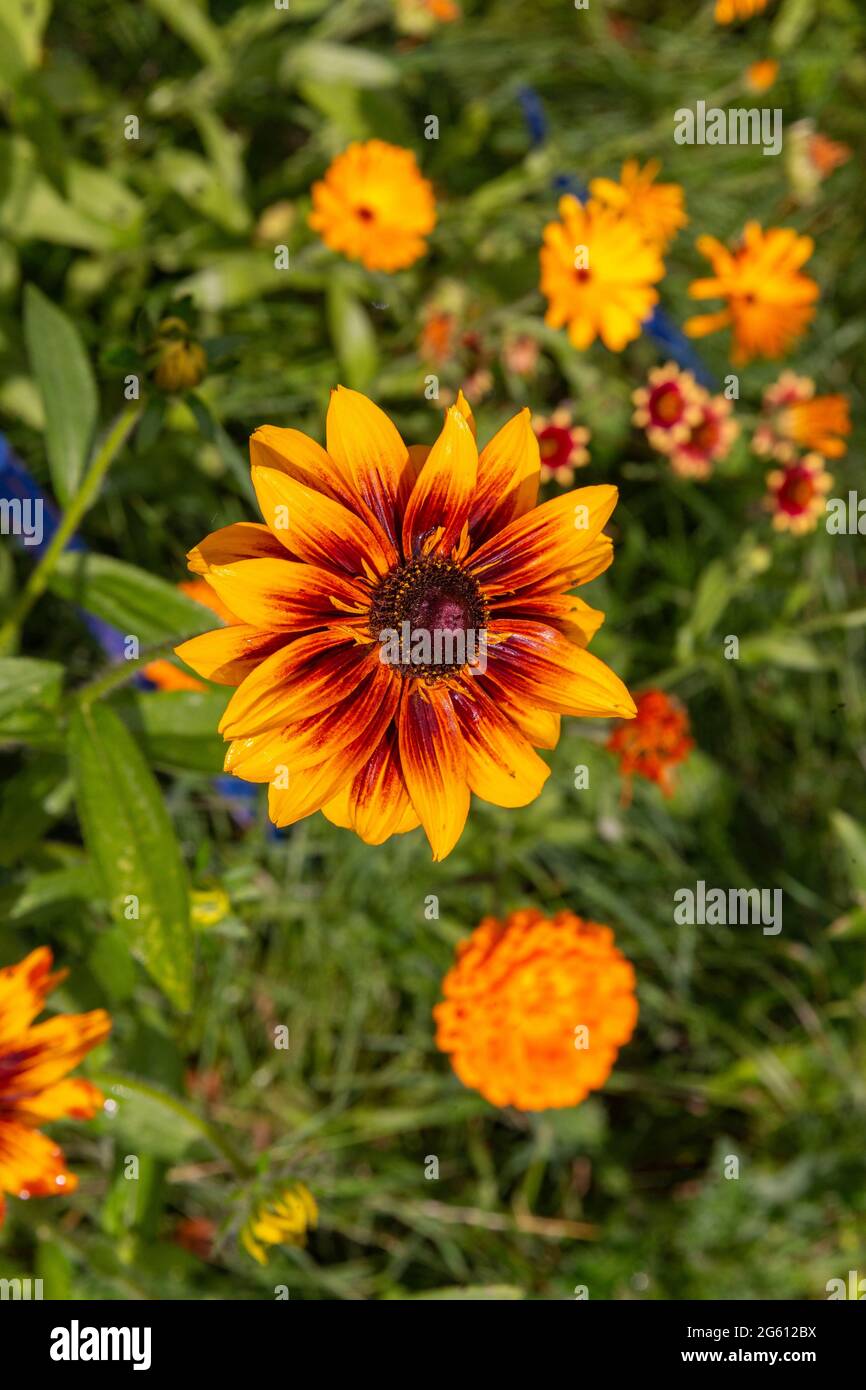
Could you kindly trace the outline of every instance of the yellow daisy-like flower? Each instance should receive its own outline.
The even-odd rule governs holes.
[[[738,19],[748,19],[761,12],[766,8],[768,0],[716,0],[715,18],[718,23],[728,24]]]
[[[620,679],[585,649],[604,617],[569,591],[600,574],[611,562],[613,546],[602,530],[617,501],[616,488],[602,485],[569,491],[537,507],[541,460],[528,409],[519,413],[478,453],[471,412],[463,397],[449,411],[434,447],[407,448],[390,418],[360,393],[339,388],[332,395],[327,421],[327,451],[296,430],[263,426],[251,438],[252,478],[266,526],[239,522],[209,536],[189,554],[190,568],[204,576],[239,622],[185,642],[177,652],[200,676],[237,687],[219,727],[230,743],[225,769],[250,782],[269,783],[269,814],[282,827],[318,811],[373,845],[422,824],[437,860],[446,857],[463,831],[472,793],[499,806],[522,807],[538,796],[550,770],[535,751],[558,742],[560,715],[632,718],[635,706]]]
[[[544,321],[554,329],[567,325],[570,342],[578,349],[588,348],[598,335],[611,351],[620,351],[640,334],[642,324],[658,301],[658,292],[652,287],[664,276],[664,266],[658,248],[648,242],[637,223],[630,216],[590,199],[585,205],[570,194],[559,200],[559,220],[546,225],[540,256],[541,274],[540,289],[549,301]]]
[[[421,174],[413,151],[376,139],[352,144],[331,163],[323,179],[313,184],[309,226],[320,234],[329,247],[372,270],[392,271],[409,267],[427,251],[425,238],[433,229],[437,220],[432,186]]]
[[[309,1230],[318,1226],[318,1207],[313,1195],[303,1182],[294,1182],[273,1199],[261,1202],[256,1207],[241,1230],[240,1239],[247,1252],[262,1266],[268,1262],[267,1246],[285,1245],[302,1248],[306,1245]]]
[[[629,214],[638,225],[648,240],[664,251],[668,243],[689,220],[685,211],[683,189],[676,183],[655,184],[655,180],[661,168],[660,160],[650,160],[642,170],[637,159],[630,159],[623,164],[619,182],[604,178],[594,178],[589,185],[591,196],[600,203]]]
[[[463,1084],[480,1092],[492,1104],[532,1111],[575,1106],[606,1082],[620,1049],[631,1038],[638,1015],[634,968],[616,948],[611,929],[564,911],[547,920],[537,908],[512,912],[504,922],[486,917],[468,939],[457,944],[457,962],[443,980],[444,1001],[434,1008],[437,1048],[450,1055],[451,1065]]]
[[[745,365],[755,357],[778,358],[790,348],[813,319],[820,287],[800,270],[815,249],[812,239],[787,228],[769,228],[765,233],[757,221],[747,222],[741,242],[732,250],[711,236],[700,237],[696,244],[700,253],[710,260],[715,275],[692,282],[689,292],[694,299],[722,298],[727,301],[726,309],[688,319],[683,328],[689,336],[700,337],[724,327],[731,327],[733,341],[731,359],[735,365]]]

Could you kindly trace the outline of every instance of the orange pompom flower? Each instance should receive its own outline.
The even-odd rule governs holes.
[[[111,1019],[103,1009],[76,1015],[58,1014],[34,1026],[34,1019],[42,1012],[48,994],[66,977],[66,970],[51,974],[52,952],[44,946],[33,951],[19,963],[0,969],[0,1225],[5,1213],[5,1193],[24,1198],[72,1193],[78,1184],[75,1176],[67,1170],[62,1150],[39,1131],[41,1123],[64,1118],[91,1119],[103,1102],[102,1094],[91,1082],[67,1076],[90,1050],[105,1040],[111,1028]]]
[[[647,385],[634,391],[632,398],[635,408],[632,423],[644,429],[649,443],[656,451],[667,454],[677,445],[688,439],[692,427],[698,424],[701,417],[700,404],[706,394],[690,372],[681,370],[673,361],[654,368],[648,374]]]
[[[819,518],[826,510],[826,495],[833,483],[833,477],[825,470],[823,457],[816,453],[812,453],[785,467],[773,470],[767,476],[768,490],[764,504],[772,513],[773,524],[776,529],[789,531],[796,536],[815,530]]]
[[[413,151],[375,139],[365,142],[354,142],[332,162],[323,179],[313,184],[309,224],[333,250],[361,263],[369,270],[393,271],[408,267],[427,252],[425,238],[435,227],[436,215],[432,186],[421,174]]]
[[[641,169],[638,159],[629,159],[623,164],[619,182],[604,178],[594,178],[589,185],[590,195],[598,202],[627,214],[634,220],[648,241],[663,251],[679,230],[687,224],[689,219],[685,211],[683,190],[680,185],[673,183],[656,184],[655,180],[661,168],[660,160],[651,160]]]
[[[745,84],[749,91],[759,94],[769,90],[776,82],[779,71],[779,61],[772,59],[766,59],[753,62],[745,72]]]
[[[606,748],[618,757],[621,773],[624,779],[623,798],[627,804],[631,797],[632,779],[635,775],[655,782],[666,796],[673,795],[672,769],[685,760],[694,746],[690,733],[688,714],[681,704],[661,690],[651,689],[641,693],[637,699],[637,713],[633,723],[616,728],[607,741]]]
[[[814,304],[820,294],[817,284],[800,270],[815,248],[811,238],[798,235],[793,229],[771,228],[764,232],[756,221],[747,222],[741,243],[731,251],[714,237],[704,236],[697,239],[697,249],[712,262],[714,277],[696,280],[690,286],[690,295],[696,299],[723,298],[728,307],[715,313],[693,317],[683,326],[690,336],[699,337],[730,325],[733,337],[732,362],[744,366],[755,357],[778,358],[788,350],[815,316]]]
[[[828,458],[839,458],[847,452],[846,436],[852,431],[847,398],[842,395],[815,396],[815,384],[813,379],[787,371],[763,393],[762,418],[755,431],[751,445],[757,455],[789,462],[802,450],[814,451]]]
[[[716,0],[715,18],[718,23],[728,24],[738,19],[748,19],[761,12],[766,8],[768,0]]]
[[[534,908],[511,912],[504,922],[488,916],[457,948],[457,961],[443,980],[444,1000],[434,1008],[437,1048],[448,1054],[457,1077],[494,1105],[534,1111],[575,1106],[606,1083],[621,1047],[630,1041],[638,1016],[634,968],[616,948],[611,929],[562,910],[549,920]]]
[[[270,817],[284,827],[322,808],[329,819],[373,844],[422,824],[437,860],[446,857],[463,831],[472,792],[500,806],[521,807],[536,798],[550,771],[534,749],[557,745],[560,714],[631,717],[635,706],[620,679],[585,648],[603,617],[569,592],[608,568],[612,544],[601,532],[616,503],[616,488],[604,485],[574,490],[536,507],[541,463],[528,409],[511,419],[479,454],[470,409],[461,396],[432,448],[407,448],[389,417],[363,395],[339,387],[330,398],[326,450],[296,430],[263,426],[251,439],[252,479],[266,525],[238,524],[213,533],[190,554],[190,568],[203,575],[240,623],[185,642],[177,652],[200,676],[238,687],[219,726],[230,743],[225,769],[251,782],[269,783]]]
[[[711,396],[703,391],[697,403],[697,418],[691,422],[686,436],[671,446],[669,454],[671,470],[679,476],[704,481],[710,477],[715,463],[726,458],[739,430],[738,424],[731,418],[732,403],[722,395]]]
[[[583,204],[570,194],[559,200],[559,220],[545,226],[540,254],[541,278],[539,287],[549,302],[544,321],[554,329],[567,325],[569,339],[576,349],[588,348],[599,335],[608,349],[618,352],[640,335],[641,327],[660,297],[654,286],[664,276],[664,266],[658,247],[648,241],[637,222],[630,216],[593,200]]]
[[[539,445],[542,484],[554,479],[560,486],[568,486],[572,483],[576,469],[587,465],[590,460],[588,445],[591,436],[588,427],[573,424],[573,411],[570,404],[563,402],[549,417],[541,416],[534,417],[532,423]]]

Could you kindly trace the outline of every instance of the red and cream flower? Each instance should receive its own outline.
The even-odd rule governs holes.
[[[697,406],[698,416],[690,425],[687,436],[672,447],[669,457],[671,469],[679,476],[701,480],[708,478],[711,474],[715,463],[727,457],[739,428],[736,422],[731,418],[732,403],[722,395],[712,396],[704,392]]]
[[[77,1015],[58,1014],[36,1025],[34,1021],[43,1010],[48,995],[66,976],[65,970],[51,974],[52,952],[44,946],[32,952],[19,963],[0,969],[0,1225],[5,1212],[5,1193],[23,1198],[68,1194],[75,1190],[77,1179],[67,1168],[61,1148],[39,1131],[43,1123],[65,1118],[91,1119],[103,1102],[102,1093],[91,1083],[68,1075],[90,1050],[106,1039],[111,1027],[110,1017],[103,1009]]]
[[[839,458],[847,452],[845,437],[852,432],[847,398],[842,395],[815,396],[815,382],[811,379],[786,370],[764,393],[761,419],[753,436],[752,447],[759,456],[772,457],[787,464],[802,450],[818,452],[826,458]]]
[[[588,445],[591,436],[588,428],[573,423],[573,410],[570,404],[563,402],[549,417],[537,416],[533,418],[532,425],[538,441],[541,464],[541,483],[554,480],[562,486],[568,486],[573,480],[575,470],[588,464],[590,460]]]
[[[833,483],[833,477],[825,470],[823,457],[812,452],[801,459],[770,472],[767,476],[768,490],[764,504],[772,513],[773,524],[776,529],[789,531],[797,536],[815,530],[819,517],[826,511],[826,495]]]
[[[692,427],[699,423],[701,417],[700,404],[707,394],[697,383],[690,372],[681,370],[673,361],[653,369],[649,372],[646,386],[638,388],[632,395],[634,406],[633,423],[645,431],[649,443],[658,452],[669,453],[674,446],[687,440]]]
[[[536,506],[541,466],[527,409],[508,422],[479,454],[471,414],[463,398],[450,410],[433,448],[407,448],[389,417],[361,394],[338,387],[327,412],[327,451],[296,430],[264,426],[251,437],[252,479],[266,525],[238,523],[210,535],[190,553],[190,561],[241,623],[185,642],[177,651],[201,676],[238,687],[219,726],[230,743],[225,768],[246,780],[269,784],[269,809],[275,824],[286,827],[317,810],[372,844],[422,824],[437,860],[447,856],[464,829],[471,792],[500,806],[523,806],[537,796],[550,770],[534,750],[556,746],[561,715],[632,717],[635,705],[619,678],[585,649],[603,616],[568,591],[600,574],[610,563],[613,548],[602,530],[617,500],[610,485],[578,489]],[[433,632],[454,638],[432,654],[414,639]],[[393,634],[410,634],[413,645],[393,651]],[[467,655],[475,640],[475,666]]]

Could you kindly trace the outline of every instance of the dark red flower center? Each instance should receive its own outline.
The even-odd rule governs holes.
[[[571,454],[573,445],[571,431],[567,428],[551,425],[547,425],[538,435],[539,448],[541,460],[552,469],[567,465]]]
[[[813,478],[807,469],[797,466],[785,469],[785,477],[776,495],[781,510],[791,515],[799,515],[807,510],[815,494]]]
[[[401,565],[379,581],[373,593],[369,623],[370,634],[381,647],[381,659],[396,668],[401,675],[421,678],[430,684],[477,658],[488,617],[488,610],[479,586],[471,576],[452,560],[437,556],[420,556]]]
[[[374,213],[368,206],[361,206],[357,208],[357,215],[363,222],[368,223],[374,221]]]
[[[649,411],[652,423],[664,427],[669,427],[675,424],[681,419],[684,409],[684,399],[678,386],[673,382],[667,382],[651,391],[649,402]]]

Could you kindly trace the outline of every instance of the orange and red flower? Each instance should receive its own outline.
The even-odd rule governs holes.
[[[826,495],[833,483],[833,477],[825,470],[823,457],[816,453],[812,453],[786,466],[772,471],[767,476],[768,491],[765,500],[766,508],[772,512],[773,526],[779,530],[786,530],[795,535],[801,535],[816,529],[818,518],[826,511]]]
[[[23,1198],[72,1193],[78,1179],[67,1169],[62,1150],[39,1130],[42,1123],[64,1118],[91,1119],[103,1102],[102,1094],[91,1082],[67,1076],[89,1051],[106,1039],[112,1023],[103,1009],[77,1015],[58,1014],[39,1024],[33,1022],[42,1011],[48,994],[65,978],[66,971],[51,973],[52,952],[43,946],[16,964],[0,969],[0,1225],[5,1212],[5,1193]]]
[[[206,687],[202,682],[169,660],[162,658],[149,663],[143,669],[141,674],[161,691],[203,691]],[[182,592],[211,611],[226,624],[233,624],[239,621],[225,606],[208,583],[201,579],[180,582],[176,587]]]
[[[624,800],[630,800],[633,776],[639,776],[657,784],[666,797],[673,793],[672,769],[686,759],[694,746],[690,733],[688,714],[681,704],[661,690],[651,689],[641,693],[637,699],[637,713],[633,723],[617,727],[607,741],[606,747],[618,757],[624,784]]]
[[[318,810],[372,844],[422,824],[438,860],[448,854],[464,829],[471,792],[500,806],[523,806],[537,796],[550,770],[534,750],[556,746],[561,715],[633,717],[634,703],[618,677],[584,649],[604,617],[568,591],[606,570],[613,548],[602,530],[616,503],[616,489],[605,485],[571,491],[536,507],[541,462],[527,409],[515,416],[479,454],[466,400],[450,408],[433,448],[406,447],[391,420],[365,396],[339,387],[332,395],[327,422],[327,451],[296,430],[264,426],[251,437],[252,478],[266,525],[238,524],[212,534],[190,553],[190,568],[205,577],[240,623],[185,642],[177,652],[200,676],[238,687],[219,726],[230,744],[225,768],[248,781],[269,783],[269,810],[276,825],[287,826]]]
[[[534,417],[532,423],[538,441],[541,464],[541,483],[554,479],[560,486],[569,486],[573,481],[575,470],[588,464],[590,460],[588,445],[591,433],[587,427],[573,424],[573,411],[571,406],[564,402],[549,417],[541,416]]]
[[[638,1017],[634,968],[616,948],[611,929],[562,910],[549,920],[534,908],[511,913],[504,922],[486,917],[468,939],[457,944],[457,961],[443,981],[444,1000],[434,1008],[437,1047],[449,1055],[454,1072],[465,1085],[480,1092],[491,1104],[533,1111],[575,1106],[606,1082],[621,1047],[630,1041]]]
[[[847,398],[842,395],[815,396],[815,384],[812,379],[787,371],[763,393],[762,418],[753,435],[752,447],[759,456],[771,457],[786,463],[794,459],[800,450],[814,451],[828,458],[839,458],[847,452],[846,436],[852,432]]]
[[[765,233],[756,221],[747,222],[741,242],[731,251],[714,237],[702,236],[697,240],[698,251],[712,262],[714,276],[692,282],[689,290],[693,299],[726,299],[727,307],[711,314],[694,316],[683,325],[690,336],[700,337],[724,327],[732,328],[732,362],[742,366],[757,357],[776,358],[784,355],[813,319],[819,291],[817,284],[800,270],[815,249],[812,239],[787,228],[769,228]]]
[[[329,247],[372,270],[394,271],[411,265],[427,252],[425,237],[433,230],[436,220],[435,201],[431,185],[421,174],[413,151],[376,139],[365,142],[354,142],[332,162],[322,180],[313,184],[309,226],[320,234]]]

